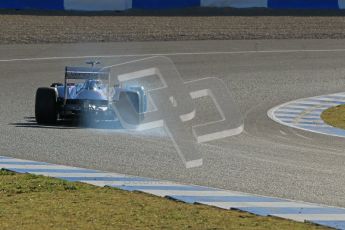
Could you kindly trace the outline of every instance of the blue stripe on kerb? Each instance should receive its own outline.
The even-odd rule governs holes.
[[[144,178],[134,177],[57,177],[64,180],[73,181],[110,181],[108,182],[117,181],[156,181],[153,179]]]
[[[301,120],[315,121],[322,121],[321,118],[306,118],[302,116],[303,117],[298,118]]]
[[[192,186],[158,186],[160,185],[154,186],[150,185],[144,186],[146,185],[134,186],[129,186],[125,185],[121,186],[109,186],[119,188],[130,191],[150,190],[162,190],[167,191],[171,190],[184,191],[216,191],[216,189],[204,187]]]
[[[322,104],[315,102],[315,104],[308,103],[302,102],[299,103],[289,104],[289,106],[304,106],[309,108],[310,107],[316,107],[316,108],[320,107],[324,107],[328,106],[326,104]]]
[[[279,109],[275,111],[274,110],[274,114],[277,116],[278,115],[297,115],[295,116],[304,115],[321,115],[321,112],[323,111],[306,111],[308,112],[304,111],[284,111],[285,108],[281,108]]]
[[[332,228],[339,229],[345,229],[345,221],[310,221],[311,223],[320,224],[318,225],[328,226]]]
[[[20,173],[100,173],[100,171],[91,170],[85,169],[28,169],[12,168],[8,168],[9,170],[14,171]]]
[[[310,122],[307,121],[303,122],[298,122],[298,124],[305,125],[324,125],[324,123],[314,122]]]
[[[316,97],[315,99],[325,98],[326,99],[330,98],[331,99],[336,99],[345,100],[345,94],[341,95],[327,95],[320,97]]]
[[[288,105],[285,107],[279,108],[282,110],[286,109],[288,110],[292,110],[299,111],[303,112],[307,110],[309,111],[310,109],[310,112],[317,111],[323,111],[326,109],[324,108],[313,108],[313,106],[311,105],[308,107],[300,108],[289,105]]]
[[[268,0],[268,6],[269,8],[278,9],[339,9],[338,2],[338,0]]]
[[[281,115],[295,115],[297,116],[303,113],[299,112],[287,112],[279,110],[277,110],[273,113],[277,116],[280,114]]]
[[[295,107],[288,105],[285,106],[278,109],[281,110],[293,110],[293,112],[299,112],[301,113],[306,109],[308,108],[301,108]]]
[[[306,125],[324,125],[324,124],[321,119],[313,118],[306,118],[300,117],[302,118],[283,118],[285,119],[279,118],[279,120],[285,123],[292,123]],[[296,123],[295,120],[298,119],[298,120]]]
[[[276,118],[283,119],[295,119],[299,116],[288,116],[280,115],[276,115]]]
[[[274,113],[275,118],[277,118],[279,116],[287,116],[286,119],[289,119],[298,117],[302,115],[302,113],[294,114],[286,114],[282,111],[279,111],[279,113]]]
[[[279,208],[253,207],[243,207],[239,208],[235,208],[237,209],[259,215],[264,216],[276,214],[345,214],[345,210],[337,208],[327,208],[323,207],[311,208],[291,208],[287,207]]]
[[[345,104],[345,101],[328,100],[326,101],[327,100],[316,99],[309,99],[306,101],[311,102],[315,102],[315,104],[319,104],[320,105],[332,103],[333,104]]]
[[[248,196],[168,196],[171,198],[177,200],[183,201],[187,203],[204,202],[282,202],[282,199],[264,197]]]
[[[50,165],[49,163],[39,162],[27,161],[29,162],[23,162],[19,161],[21,162],[15,161],[0,161],[0,165]]]

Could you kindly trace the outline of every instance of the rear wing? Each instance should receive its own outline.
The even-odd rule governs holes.
[[[87,67],[86,67],[66,67],[65,70],[64,94],[64,105],[66,105],[67,99],[67,80],[99,80],[108,81],[108,91],[109,93],[110,81],[110,69],[108,68]]]
[[[110,70],[109,68],[105,69],[106,68],[84,67],[66,67],[65,70],[65,80],[70,79],[79,80],[77,79],[84,80],[82,79],[86,80],[91,79],[89,80],[96,79],[105,80],[109,80],[110,76]]]

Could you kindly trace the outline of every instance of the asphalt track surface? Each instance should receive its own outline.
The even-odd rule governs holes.
[[[344,91],[345,81],[345,44],[343,40],[268,40],[266,41],[199,41],[177,42],[155,42],[48,45],[10,45],[0,46],[1,91],[0,124],[0,155],[102,170],[228,189],[232,190],[345,207],[345,162],[344,139],[307,132],[283,126],[269,119],[266,113],[269,109],[281,103],[300,98]],[[37,87],[63,80],[64,66],[69,65],[78,65],[87,58],[70,58],[77,56],[119,55],[114,57],[103,59],[105,63],[119,63],[153,55],[162,54],[172,59],[185,81],[209,77],[218,77],[224,81],[237,102],[244,117],[245,130],[241,135],[207,143],[200,146],[204,162],[203,167],[191,169],[185,168],[170,142],[163,138],[136,135],[105,129],[61,126],[53,127],[38,126],[34,121],[34,95]],[[47,57],[69,57],[67,58],[45,58]],[[206,112],[207,117],[215,115]]]

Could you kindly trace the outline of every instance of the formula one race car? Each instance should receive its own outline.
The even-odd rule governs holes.
[[[120,87],[117,83],[111,85],[111,76],[110,69],[95,67],[96,62],[87,62],[93,67],[66,67],[65,72],[65,79],[64,84],[60,83],[54,83],[49,87],[38,88],[36,93],[35,108],[35,116],[38,124],[55,124],[57,120],[76,119],[84,118],[101,121],[118,120],[122,123],[126,123],[126,125],[135,126],[139,125],[147,106],[147,97],[143,86],[130,86]]]

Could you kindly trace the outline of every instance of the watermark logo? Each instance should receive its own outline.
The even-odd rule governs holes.
[[[116,79],[124,88],[130,88],[131,85],[140,85],[144,82],[151,82],[151,84],[146,84],[146,97],[144,98],[139,96],[139,100],[146,100],[151,105],[149,110],[140,114],[140,121],[138,122],[128,118],[128,111],[124,113],[116,104],[115,110],[122,125],[126,128],[135,128],[139,130],[145,130],[157,128],[163,128],[172,141],[177,152],[187,168],[199,167],[204,163],[201,155],[198,150],[198,144],[216,140],[240,134],[243,130],[243,122],[236,104],[232,98],[230,93],[223,81],[217,78],[206,78],[190,81],[184,81],[171,60],[164,57],[153,57],[133,63],[122,71],[117,70]],[[208,97],[211,101],[219,116],[205,123],[197,124],[191,124],[198,114],[197,107],[193,100]],[[147,103],[139,101],[138,103]]]

